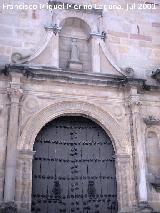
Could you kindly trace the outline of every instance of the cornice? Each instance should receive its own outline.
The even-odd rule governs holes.
[[[91,85],[102,86],[108,86],[106,85],[113,86],[118,86],[135,85],[139,87],[143,87],[145,80],[143,79],[139,79],[127,78],[124,76],[112,75],[108,74],[96,73],[77,72],[67,70],[63,70],[52,67],[41,66],[21,65],[16,65],[12,64],[10,65],[6,65],[1,67],[0,69],[0,73],[6,75],[8,75],[13,72],[20,73],[27,77],[28,79],[39,80],[47,80],[49,79],[53,81],[63,82],[70,83],[74,83]]]
[[[90,73],[82,72],[57,69],[58,68],[43,66],[30,65],[18,64],[12,64],[8,65],[5,65],[0,67],[0,74],[4,74],[4,75],[8,76],[13,72],[20,73],[30,80],[34,80],[43,81],[48,80],[65,83],[81,84],[85,85],[102,86],[106,87],[106,86],[119,88],[120,87],[135,86],[139,89],[146,90],[155,90],[160,89],[160,87],[150,86],[146,85],[146,81],[143,79],[139,79],[131,77],[122,76],[98,73]]]

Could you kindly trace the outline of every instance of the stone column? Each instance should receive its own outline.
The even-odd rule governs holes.
[[[6,153],[6,148],[7,134],[8,116],[8,97],[6,97],[6,93],[5,91],[0,94],[0,126],[0,203],[1,203],[3,199],[4,181],[4,176],[5,168],[4,168]],[[4,90],[4,87],[3,88]]]
[[[143,131],[142,124],[141,110],[141,106],[138,93],[137,94],[137,89],[136,87],[132,87],[130,90],[130,96],[129,105],[131,113],[132,121],[132,132],[134,147],[132,147],[133,151],[134,151],[135,167],[137,186],[138,206],[139,209],[143,210],[148,208],[147,185],[146,174],[146,166],[145,151],[144,153],[145,147],[145,138],[144,136],[145,132]]]
[[[22,91],[20,88],[20,79],[21,75],[16,73],[12,73],[11,75],[12,79],[10,86],[7,91],[10,99],[10,111],[8,129],[7,148],[6,152],[6,156],[5,175],[4,196],[4,202],[14,202],[15,198],[15,184],[16,170],[17,150],[18,133],[19,129],[19,105],[20,99],[22,95]]]
[[[118,154],[114,157],[116,157],[116,162],[117,180],[117,191],[119,208],[119,212],[122,213],[132,212],[132,206],[134,198],[134,191],[133,186],[130,180],[131,180],[132,168],[130,155],[123,153],[122,154]]]
[[[34,151],[26,150],[19,150],[18,158],[17,173],[16,179],[17,183],[16,188],[16,201],[18,208],[19,211],[22,212],[27,212],[25,213],[31,212],[31,207],[32,183],[32,161],[35,153]]]
[[[91,34],[91,45],[92,53],[91,52],[92,59],[92,71],[95,73],[100,73],[101,70],[100,65],[100,42],[99,40],[101,39],[101,35],[97,34]]]
[[[54,34],[53,32],[52,43],[52,65],[57,68],[59,68],[59,32],[56,33],[58,34]]]

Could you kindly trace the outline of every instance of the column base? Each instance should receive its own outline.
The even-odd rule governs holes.
[[[17,209],[17,205],[13,202],[5,202],[1,204],[0,207],[0,213],[17,213],[18,212]]]
[[[144,202],[146,201],[142,202],[139,202],[135,209],[135,213],[153,213],[154,212],[152,207],[147,203],[149,202]]]

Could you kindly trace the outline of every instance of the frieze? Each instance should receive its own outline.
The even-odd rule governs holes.
[[[19,64],[15,64],[17,65],[9,65],[4,68],[4,66],[0,68],[0,73],[4,73],[8,75],[13,72],[20,73],[35,80],[39,80],[40,79],[44,81],[48,79],[52,81],[56,81],[79,84],[85,84],[89,85],[117,87],[130,85],[134,85],[139,88],[144,89],[144,85],[145,83],[143,79],[136,79],[130,78],[123,76],[112,75],[99,73],[88,73],[69,71],[63,71],[59,69],[45,66],[35,66]]]

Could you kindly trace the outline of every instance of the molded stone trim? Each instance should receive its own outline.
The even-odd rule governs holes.
[[[74,101],[69,101],[59,102],[42,109],[29,120],[26,124],[19,139],[18,145],[18,149],[21,150],[21,149],[26,150],[33,150],[33,145],[36,137],[38,133],[45,124],[57,117],[64,115],[72,115],[77,114],[85,116],[90,118],[98,123],[105,130],[112,140],[116,154],[126,153],[127,154],[129,153],[128,144],[127,146],[128,140],[128,139],[125,132],[113,118],[110,114],[104,111],[100,108],[95,105],[85,102],[81,102],[73,100]]]
[[[23,165],[30,165],[33,152],[33,145],[36,137],[39,132],[45,124],[54,119],[60,116],[67,115],[78,115],[87,117],[99,124],[106,132],[111,139],[115,150],[116,167],[117,187],[117,192],[119,209],[120,213],[122,209],[130,209],[133,204],[132,196],[129,196],[128,192],[130,189],[134,190],[132,184],[130,184],[132,169],[131,152],[129,142],[126,133],[110,114],[93,104],[86,102],[71,100],[69,101],[58,102],[47,107],[42,109],[29,120],[26,124],[19,139],[18,144],[19,156],[18,161],[21,162],[18,170],[20,174],[21,181],[24,183],[26,182],[27,187],[19,186],[22,187],[18,201],[20,207],[22,205],[24,201],[22,199],[25,195],[27,200],[31,203],[31,186],[27,185],[28,178],[26,180],[26,175],[31,177],[32,171],[32,166],[28,166],[26,170]],[[29,156],[30,160],[26,157],[28,152],[29,153],[28,158]],[[27,204],[26,206],[26,210],[30,208]]]

